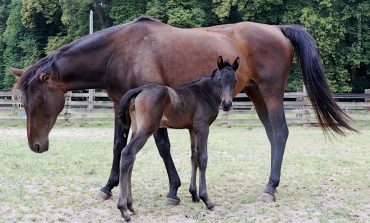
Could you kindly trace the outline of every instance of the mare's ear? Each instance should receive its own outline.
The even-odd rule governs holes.
[[[11,67],[10,69],[9,67],[9,71],[14,75],[18,77],[20,77],[24,72],[24,70],[22,69],[15,68]]]
[[[240,61],[240,59],[241,58],[237,57],[234,62],[232,66],[233,70],[236,71],[238,69]]]
[[[217,65],[219,70],[222,70],[220,69],[224,68],[224,62],[222,56],[219,56],[217,60]]]
[[[50,76],[50,75],[51,74],[42,72],[41,74],[40,72],[39,78],[40,82],[44,82],[48,80],[49,80]]]

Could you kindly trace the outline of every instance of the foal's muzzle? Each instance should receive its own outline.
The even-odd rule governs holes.
[[[226,102],[227,101],[222,101],[222,107],[223,111],[229,111],[230,110],[232,105],[232,101]]]

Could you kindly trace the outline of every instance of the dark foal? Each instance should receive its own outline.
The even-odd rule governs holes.
[[[223,110],[230,110],[232,103],[232,94],[237,81],[236,71],[239,66],[239,58],[231,65],[220,56],[217,61],[218,69],[215,69],[211,75],[202,78],[197,81],[187,84],[175,89],[163,85],[149,84],[130,90],[121,98],[119,106],[122,123],[125,128],[129,128],[132,123],[132,138],[121,154],[120,173],[120,187],[121,191],[118,204],[122,216],[126,221],[130,221],[130,214],[128,210],[134,212],[132,205],[131,179],[132,169],[136,155],[144,145],[149,137],[159,129],[165,127],[181,129],[189,129],[191,141],[191,151],[192,173],[190,186],[189,190],[192,196],[192,200],[196,203],[200,199],[204,201],[208,209],[215,207],[208,197],[206,185],[207,147],[207,142],[209,131],[209,127],[217,117],[220,104],[222,104]],[[199,166],[199,198],[196,187],[196,171]]]

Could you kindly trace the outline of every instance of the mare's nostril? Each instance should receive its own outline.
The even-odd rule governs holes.
[[[33,150],[36,152],[40,152],[41,148],[41,145],[40,144],[36,144],[33,146]]]

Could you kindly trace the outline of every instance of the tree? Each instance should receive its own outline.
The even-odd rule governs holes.
[[[128,0],[124,1],[118,0],[112,0],[110,3],[108,8],[109,12],[109,17],[113,19],[115,25],[123,23],[126,23],[134,20],[141,15],[145,14],[148,1],[144,0]]]
[[[4,38],[6,42],[5,47],[6,47],[3,54],[3,59],[6,64],[18,67],[25,67],[35,62],[39,57],[42,53],[42,48],[37,40],[37,36],[30,30],[25,27],[21,22],[21,13],[22,5],[21,1],[17,0],[12,0],[10,7],[10,13],[6,24],[7,26],[4,33]],[[2,87],[5,91],[11,89],[15,79],[14,76],[8,72],[4,74],[2,82]]]
[[[204,11],[200,6],[199,2],[195,0],[187,0],[183,1],[175,0],[168,0],[167,3],[167,13],[168,19],[167,23],[178,27],[188,28],[193,27],[198,27],[202,26],[205,22],[206,15]]]
[[[6,68],[4,62],[3,54],[4,54],[6,40],[4,39],[3,34],[5,32],[6,28],[6,22],[8,18],[9,14],[9,12],[10,0],[1,0],[0,3],[1,3],[0,6],[0,39],[0,89],[4,88],[2,86],[5,70]]]

